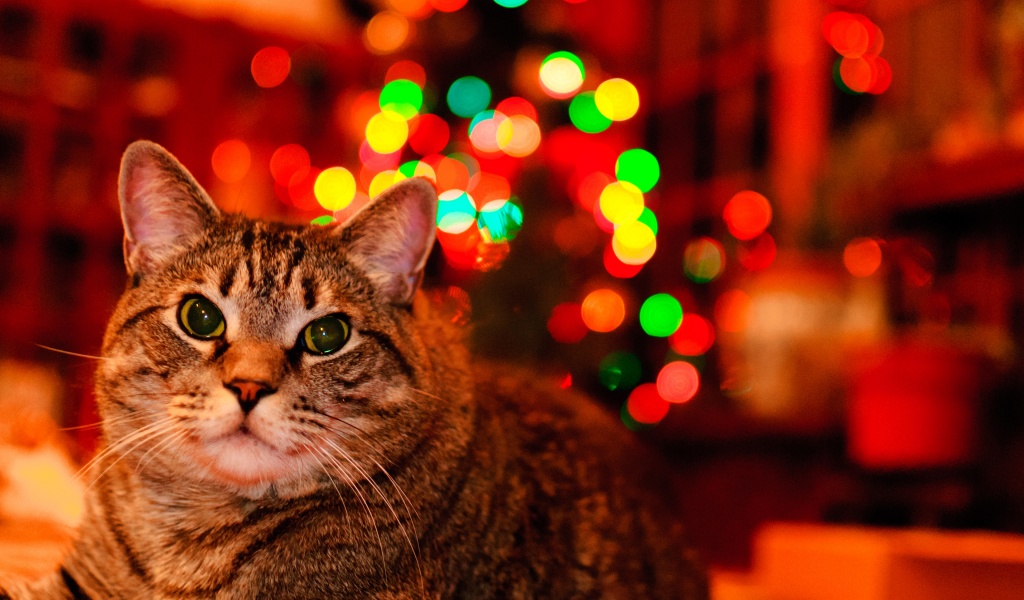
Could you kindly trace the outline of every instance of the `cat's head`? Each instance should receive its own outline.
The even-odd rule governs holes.
[[[125,151],[120,178],[120,199],[125,230],[124,251],[130,283],[108,327],[96,389],[109,451],[141,471],[173,473],[256,497],[272,488],[275,494],[302,494],[321,486],[351,483],[375,474],[381,463],[396,462],[417,443],[440,413],[450,409],[458,375],[436,366],[442,346],[451,345],[430,320],[417,288],[433,241],[437,199],[431,183],[413,178],[388,189],[345,223],[329,226],[290,226],[221,213],[185,168],[164,149],[150,142],[136,142]]]

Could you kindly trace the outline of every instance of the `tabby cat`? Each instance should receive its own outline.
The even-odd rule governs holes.
[[[708,593],[704,575],[685,544],[671,504],[652,491],[667,484],[654,462],[604,410],[577,394],[538,384],[531,374],[483,364],[468,356],[458,331],[418,288],[433,241],[437,197],[430,182],[413,178],[390,188],[342,225],[292,226],[221,213],[191,175],[163,147],[136,141],[124,154],[120,178],[125,257],[130,282],[108,326],[95,384],[105,443],[95,462],[84,522],[58,573],[6,593],[15,598],[74,599],[294,598],[459,599],[542,598],[703,599]]]

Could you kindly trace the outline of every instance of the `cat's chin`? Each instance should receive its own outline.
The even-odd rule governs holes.
[[[284,453],[251,433],[243,431],[237,431],[213,440],[204,441],[198,453],[199,462],[205,467],[207,477],[234,488],[249,490],[255,493],[272,485],[277,486],[287,485],[307,468],[300,456]]]

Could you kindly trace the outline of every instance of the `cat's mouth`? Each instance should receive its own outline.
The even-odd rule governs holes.
[[[214,438],[199,441],[200,460],[207,468],[211,475],[230,484],[248,486],[272,483],[286,478],[296,470],[296,457],[291,453],[281,450],[254,430],[251,424],[243,422],[234,429]]]

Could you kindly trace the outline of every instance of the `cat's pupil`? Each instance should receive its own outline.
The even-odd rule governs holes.
[[[319,354],[328,354],[342,347],[349,337],[349,328],[346,322],[337,316],[332,315],[315,320],[306,327],[303,337],[303,343],[308,351]]]
[[[194,297],[184,300],[179,314],[181,323],[186,332],[196,337],[203,338],[217,337],[223,333],[225,325],[223,315],[213,302],[203,297]]]

